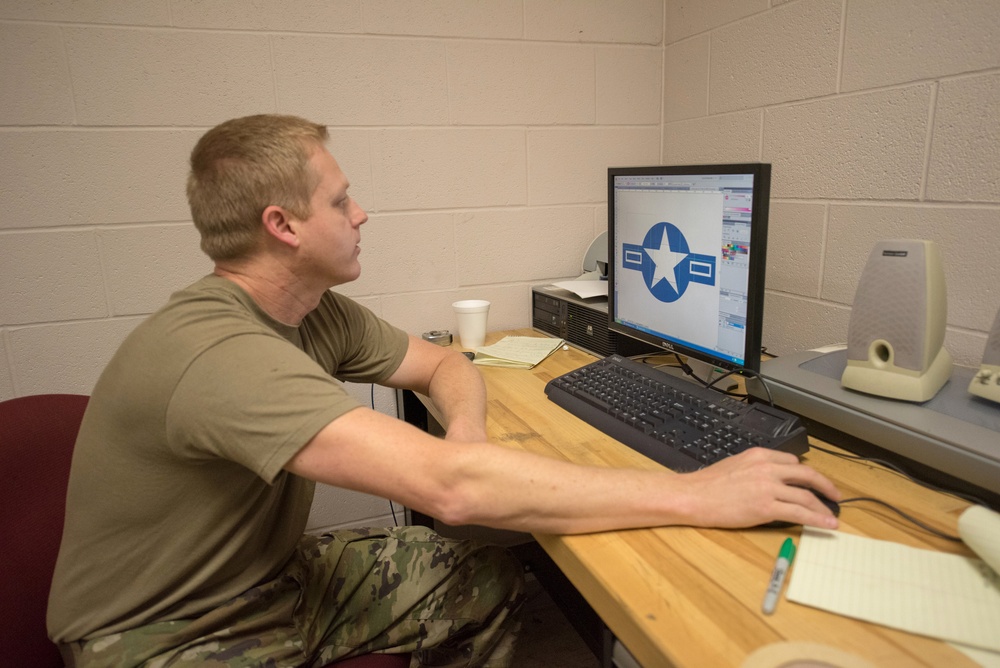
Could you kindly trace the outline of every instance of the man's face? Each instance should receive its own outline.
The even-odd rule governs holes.
[[[353,281],[359,277],[361,269],[359,261],[360,226],[368,220],[367,214],[348,194],[349,182],[332,155],[323,146],[315,149],[309,161],[310,167],[319,178],[319,183],[311,198],[311,215],[301,223],[302,251],[308,270],[329,287]]]

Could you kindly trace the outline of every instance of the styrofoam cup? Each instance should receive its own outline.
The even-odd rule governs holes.
[[[459,336],[462,347],[469,349],[473,349],[484,346],[490,302],[485,300],[463,300],[452,303],[457,319]]]

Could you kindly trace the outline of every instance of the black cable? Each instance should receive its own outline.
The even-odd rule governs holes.
[[[680,369],[684,374],[695,381],[703,387],[708,387],[707,383],[696,374],[693,370],[677,353],[673,353],[677,363],[671,365],[665,364],[656,366],[653,368],[659,368],[663,367]]]
[[[936,492],[942,493],[968,502],[975,505],[991,506],[980,498],[954,490],[935,485],[920,479],[911,474],[903,468],[889,461],[877,458],[840,452],[836,451],[813,444],[810,444],[811,448],[843,459],[868,462],[879,465],[911,482]]]
[[[727,396],[747,400],[751,395],[747,393],[735,392],[729,389],[722,389],[714,386],[720,381],[734,374],[748,375],[756,378],[764,389],[767,396],[767,401],[770,406],[775,406],[771,392],[764,378],[758,372],[742,367],[727,372],[710,382],[701,379],[693,370],[680,356],[677,352],[654,352],[632,356],[630,359],[647,364],[649,359],[671,353],[676,360],[677,364],[653,364],[653,368],[679,368],[688,376],[703,386],[709,389],[714,389]],[[766,347],[762,345],[761,350],[762,355],[768,354],[772,358],[778,356],[769,354]]]
[[[736,374],[747,375],[757,378],[765,390],[769,405],[774,406],[773,399],[769,388],[760,374],[750,369],[743,367],[736,368],[725,373],[710,381],[706,381],[697,376],[691,367],[682,361],[676,353],[674,354],[678,361],[678,366],[688,375],[708,389],[713,389],[727,396],[746,400],[751,396],[747,393],[735,392],[728,389],[722,389],[714,386],[722,380]]]
[[[756,378],[764,389],[767,396],[768,406],[775,407],[772,394],[768,385],[764,377],[756,373]]]
[[[390,509],[393,521],[395,527],[399,527],[399,523],[394,506],[393,502],[390,498],[389,503]]]
[[[934,535],[947,540],[955,542],[962,542],[962,537],[943,532],[930,526],[890,504],[877,498],[869,497],[855,497],[840,501],[841,508],[846,504],[857,502],[869,502],[878,504],[893,511],[905,519],[920,528]]]
[[[977,497],[934,485],[924,481],[910,474],[904,469],[891,462],[876,458],[839,452],[813,444],[811,444],[810,448],[847,460],[852,460],[858,462],[866,462],[882,466],[892,473],[900,476],[909,481],[936,492],[943,493],[979,506],[990,507],[987,503]],[[962,541],[960,537],[944,533],[932,528],[910,516],[897,508],[879,499],[868,497],[856,497],[841,501],[840,505],[857,501],[866,501],[876,503],[887,507],[914,524],[932,534],[951,541]]]
[[[673,353],[674,357],[677,362],[677,366],[683,370],[685,374],[695,379],[704,386],[706,386],[706,382],[696,375],[693,370],[677,352]]]
[[[659,369],[664,368],[679,369],[686,375],[707,389],[712,389],[730,397],[745,400],[749,398],[750,394],[714,387],[718,382],[737,373],[751,375],[757,378],[764,387],[770,405],[774,406],[773,399],[770,391],[763,379],[758,373],[746,368],[742,367],[729,371],[709,382],[699,377],[689,365],[682,359],[677,352],[670,353],[676,360],[677,364],[652,364],[652,368]],[[656,352],[633,356],[629,359],[649,365],[649,360],[668,353]]]
[[[742,375],[747,375],[757,379],[764,389],[767,396],[767,401],[770,406],[774,407],[774,401],[770,389],[762,376],[758,373],[752,370],[742,367],[729,371],[708,383],[706,387],[710,388],[723,379],[727,377],[738,373]],[[726,390],[720,390],[730,396],[746,398],[750,397],[749,393],[740,393],[730,392]]]
[[[653,366],[653,368],[680,368],[679,365],[671,364],[651,364],[649,360],[671,354],[664,352],[654,352],[632,356],[629,359],[636,361],[649,366]]]
[[[679,354],[675,352],[654,352],[629,357],[632,361],[636,361],[656,369],[679,369],[687,376],[694,380],[703,387],[709,387],[708,383],[696,375],[691,367],[683,361]],[[672,355],[676,360],[677,364],[661,363],[651,364],[648,360],[666,355]],[[731,396],[744,399],[747,395],[724,390],[717,388],[713,388],[719,392]]]

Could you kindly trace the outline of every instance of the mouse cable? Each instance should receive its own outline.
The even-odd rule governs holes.
[[[845,499],[839,502],[841,507],[847,504],[858,502],[869,502],[881,505],[893,511],[908,521],[927,532],[944,539],[955,542],[962,542],[962,538],[939,530],[932,527],[886,502],[876,498],[870,497],[856,497]]]
[[[868,462],[882,466],[891,472],[904,478],[909,481],[933,491],[949,495],[975,505],[990,507],[988,503],[978,497],[947,488],[941,487],[917,478],[901,467],[889,461],[877,458],[839,452],[810,443],[810,447],[820,451],[843,459],[861,462]]]
[[[392,499],[388,499],[391,514],[393,521],[395,527],[399,527],[399,521],[396,514],[396,510]],[[375,404],[375,383],[370,383],[370,401],[372,409],[376,411]]]

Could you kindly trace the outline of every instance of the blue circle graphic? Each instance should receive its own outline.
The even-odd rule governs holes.
[[[690,281],[688,261],[683,261],[673,268],[676,289],[666,280],[662,279],[653,284],[656,266],[652,258],[648,253],[643,255],[642,266],[642,273],[646,285],[652,295],[662,302],[674,302],[684,294]],[[672,224],[666,221],[658,223],[650,228],[646,234],[642,244],[643,248],[657,250],[665,246],[675,253],[689,254],[690,250],[686,239],[680,230]]]

